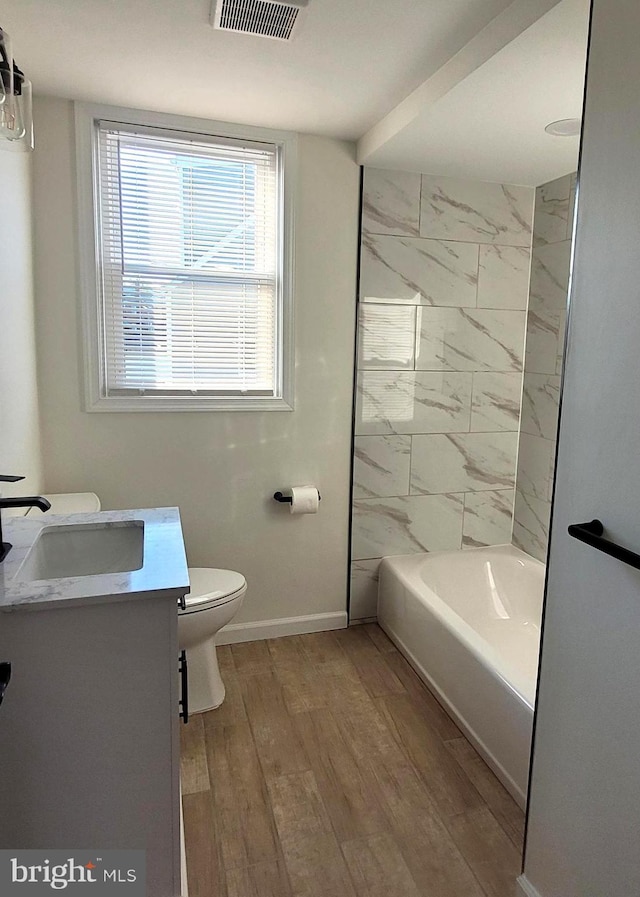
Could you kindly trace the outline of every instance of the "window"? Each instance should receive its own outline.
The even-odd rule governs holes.
[[[135,113],[112,115],[120,110],[90,110],[81,105],[77,116],[82,230],[93,234],[93,251],[85,253],[85,268],[88,410],[151,410],[264,409],[285,410],[291,407],[289,336],[291,332],[290,285],[290,175],[291,136],[249,132],[231,137],[228,126],[195,130],[202,123]],[[82,197],[89,169],[93,188],[85,199],[85,215],[91,210],[90,228],[82,227]]]

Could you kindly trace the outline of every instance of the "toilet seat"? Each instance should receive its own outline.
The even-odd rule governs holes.
[[[228,603],[244,594],[246,590],[246,581],[243,575],[232,570],[209,568],[189,568],[189,575],[191,591],[186,596],[186,609],[178,611],[182,615],[186,615],[199,612]]]

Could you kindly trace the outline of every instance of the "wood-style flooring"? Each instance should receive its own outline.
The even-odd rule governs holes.
[[[513,897],[520,861],[524,819],[519,808],[378,626],[371,624],[344,630],[218,647],[218,657],[228,697],[219,709],[195,716],[182,728],[182,788],[190,897]]]

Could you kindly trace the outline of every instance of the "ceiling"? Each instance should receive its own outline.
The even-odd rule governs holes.
[[[539,167],[526,172],[526,156],[539,158],[540,146],[524,146],[541,122],[579,114],[588,0],[560,0],[558,7],[569,10],[546,29],[544,20],[556,10],[556,0],[310,0],[297,34],[290,44],[214,30],[209,23],[210,0],[3,0],[0,24],[12,35],[17,61],[32,79],[36,93],[299,131],[360,141],[360,161],[380,166],[533,183]],[[560,137],[554,144],[566,171],[567,143],[561,152]],[[496,172],[518,172],[516,181]]]
[[[590,0],[562,0],[546,14],[432,104],[422,103],[414,118],[366,156],[366,164],[385,168],[394,167],[399,158],[403,168],[447,176],[464,176],[489,181],[537,186],[577,169],[579,138],[552,137],[543,130],[550,122],[560,119],[581,117]]]
[[[347,138],[357,139],[438,66],[442,64],[494,16],[510,4],[506,0],[310,0],[299,30],[290,43],[214,30],[209,23],[210,0],[2,0],[0,24],[12,35],[18,63],[30,74],[34,92]]]

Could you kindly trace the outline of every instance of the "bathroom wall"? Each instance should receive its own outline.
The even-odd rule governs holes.
[[[521,426],[519,445],[513,535],[515,545],[542,561],[546,559],[555,459],[555,446],[559,406],[560,379],[563,356],[576,178],[575,174],[568,175],[538,187],[535,202],[530,290],[528,309]]]
[[[26,481],[15,484],[0,483],[0,493],[8,495],[22,495],[42,491],[42,474],[34,328],[31,187],[31,155],[0,150],[0,195],[2,199],[2,238],[0,242],[0,474],[25,475]]]
[[[411,172],[365,169],[362,225],[353,517],[351,619],[362,619],[376,614],[377,570],[382,556],[505,543],[511,540],[534,193],[532,188],[435,177]]]
[[[313,628],[344,624],[346,607],[353,365],[359,189],[359,172],[351,143],[300,135],[295,247],[295,412],[87,413],[81,409],[81,351],[78,309],[74,150],[72,103],[60,99],[38,98],[35,111],[37,143],[35,154],[36,274],[38,336],[47,488],[51,491],[94,490],[107,508],[179,505],[181,511],[189,561],[193,564],[234,568],[244,573],[250,586],[236,624],[312,616],[306,623]],[[323,496],[319,514],[296,518],[272,499],[273,492],[289,484],[317,483]],[[246,631],[245,636],[273,633],[268,626]]]

